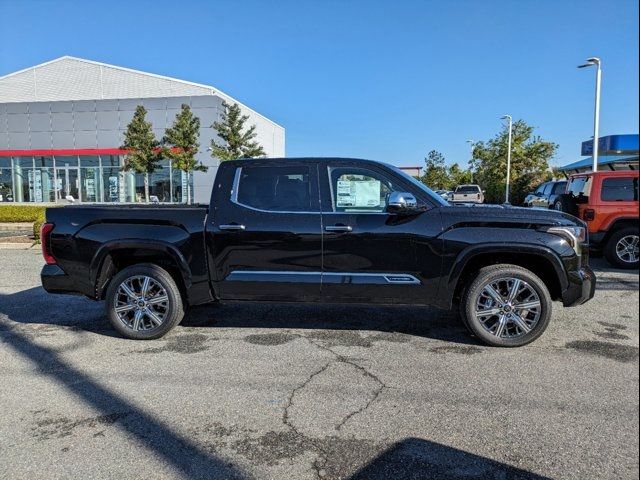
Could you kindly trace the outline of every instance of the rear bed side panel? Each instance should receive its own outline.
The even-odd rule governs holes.
[[[74,207],[47,209],[47,221],[56,224],[51,236],[51,250],[60,267],[72,280],[77,291],[92,298],[96,298],[96,280],[107,256],[119,250],[137,248],[143,251],[167,253],[175,262],[183,277],[190,303],[192,298],[197,304],[210,299],[204,244],[203,228],[207,208],[189,207],[185,208],[131,207]],[[203,294],[207,300],[202,299]]]

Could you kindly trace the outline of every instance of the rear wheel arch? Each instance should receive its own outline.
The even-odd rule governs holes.
[[[118,241],[117,245],[104,244],[94,258],[91,267],[91,274],[95,288],[95,297],[103,300],[110,282],[117,273],[130,266],[140,264],[152,264],[161,267],[171,275],[181,292],[183,299],[187,298],[186,294],[191,284],[191,275],[187,264],[180,252],[172,246],[161,242],[124,242]]]
[[[621,229],[631,227],[640,228],[640,219],[633,217],[616,218],[606,229],[606,233],[602,241],[604,245],[614,233]]]

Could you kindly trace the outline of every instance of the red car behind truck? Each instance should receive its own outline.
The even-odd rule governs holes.
[[[558,209],[574,215],[585,221],[588,226],[590,247],[594,250],[602,252],[607,260],[613,265],[622,268],[638,268],[639,258],[639,211],[638,190],[639,172],[631,169],[626,171],[603,171],[572,175],[569,180],[565,194],[556,205]]]

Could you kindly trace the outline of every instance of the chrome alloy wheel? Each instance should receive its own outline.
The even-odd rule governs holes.
[[[115,312],[119,320],[128,328],[135,331],[142,331],[154,329],[163,323],[169,311],[169,298],[165,289],[159,282],[149,276],[132,276],[123,281],[117,288],[113,306]]]
[[[640,257],[639,248],[639,235],[627,235],[619,240],[616,245],[616,254],[620,260],[626,263],[637,263]]]
[[[476,300],[475,314],[485,330],[499,338],[516,338],[527,334],[538,324],[542,311],[542,304],[539,296],[533,288],[526,282],[520,279],[507,277],[494,280],[484,286]]]

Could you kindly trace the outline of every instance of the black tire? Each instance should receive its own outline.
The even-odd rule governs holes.
[[[482,268],[464,291],[460,305],[461,315],[464,323],[471,332],[483,342],[489,345],[499,347],[520,347],[532,342],[542,335],[550,321],[552,313],[552,301],[548,289],[542,280],[532,272],[519,266],[508,264],[500,264]],[[476,313],[476,305],[485,287],[493,282],[514,278],[513,285],[517,279],[528,284],[526,288],[532,289],[539,301],[539,316],[536,322],[527,333],[522,332],[517,335],[500,337],[488,330],[485,323],[481,322]],[[510,323],[506,333],[508,333],[509,328],[514,332],[518,333],[515,323]],[[517,314],[517,310],[512,310],[509,303],[509,310]],[[527,315],[535,315],[527,311]],[[488,322],[495,317],[489,317]],[[519,310],[521,315],[523,310]]]
[[[171,275],[165,270],[157,265],[145,263],[130,266],[117,273],[113,278],[110,283],[105,296],[105,304],[107,315],[114,328],[123,336],[130,339],[143,340],[148,340],[160,338],[181,322],[184,316],[183,302],[180,291]],[[151,316],[142,313],[142,319],[138,323],[142,322],[143,329],[134,329],[132,324],[128,326],[125,322],[128,318],[122,319],[115,309],[116,302],[121,303],[129,297],[124,295],[120,287],[127,279],[138,283],[140,277],[147,277],[153,280],[158,293],[155,299],[160,299],[166,296],[167,300],[158,305],[150,305],[154,298],[149,298],[149,304],[144,306],[145,311],[151,310],[156,319],[162,317],[162,323],[156,324],[151,320]],[[135,311],[140,309],[135,301],[131,300],[131,305],[136,304],[133,314],[135,317]],[[123,316],[131,315],[131,307]],[[158,312],[156,308],[162,308],[162,313]],[[122,305],[127,309],[127,305]]]
[[[626,227],[614,232],[607,241],[604,248],[604,256],[611,265],[623,269],[636,269],[639,267],[638,256],[638,244],[637,240],[639,236],[639,229],[636,227]],[[635,261],[625,261],[625,259],[620,256],[618,249],[618,244],[621,240],[630,237],[635,237],[636,241],[635,246]],[[627,255],[623,255],[626,259],[631,260]]]
[[[550,208],[550,209],[562,212],[562,205],[560,201],[558,200],[556,200]]]

